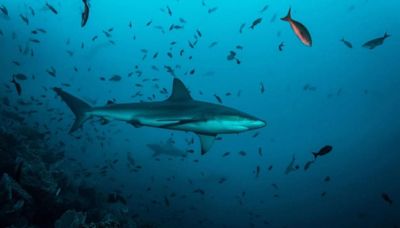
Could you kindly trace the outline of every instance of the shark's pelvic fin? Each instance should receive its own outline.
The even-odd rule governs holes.
[[[167,100],[168,101],[186,101],[193,100],[191,96],[189,91],[180,79],[176,78],[174,78],[172,92],[170,96]]]
[[[198,134],[199,138],[200,138],[201,148],[201,154],[204,155],[212,146],[214,142],[216,135],[210,135]]]
[[[64,91],[60,88],[54,88],[53,90],[57,93],[68,106],[75,115],[75,120],[69,132],[70,133],[74,132],[75,131],[81,127],[84,122],[88,119],[88,115],[86,114],[91,108],[91,106],[85,102],[78,98]]]

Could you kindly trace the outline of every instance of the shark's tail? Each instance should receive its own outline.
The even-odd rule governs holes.
[[[81,127],[82,125],[88,118],[87,112],[91,109],[91,106],[85,102],[78,98],[66,92],[59,88],[54,88],[53,90],[57,93],[68,106],[75,115],[75,120],[69,132],[70,133],[74,132],[75,131]]]

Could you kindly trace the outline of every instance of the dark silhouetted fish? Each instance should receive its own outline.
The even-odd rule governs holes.
[[[386,38],[390,37],[390,35],[385,32],[384,36],[382,37],[376,38],[369,41],[368,41],[362,45],[362,47],[367,48],[371,50],[377,47],[382,45],[384,42]]]
[[[27,16],[25,16],[21,14],[20,13],[20,18],[21,18],[24,23],[25,21],[25,24],[29,25],[29,18],[28,20]]]
[[[116,81],[121,81],[122,77],[118,75],[113,75],[110,79],[109,77],[109,81],[118,82]]]
[[[314,159],[315,159],[319,156],[322,156],[327,154],[331,152],[333,147],[329,145],[327,145],[323,147],[317,152],[313,152],[312,154],[314,155]]]
[[[348,41],[343,38],[340,40],[342,43],[345,43],[343,44],[349,48],[352,48],[354,46],[351,44],[352,43]]]
[[[27,76],[26,75],[21,73],[18,73],[13,75],[17,80],[27,80]]]
[[[280,51],[283,51],[284,43],[285,42],[281,42],[278,47],[279,52]]]
[[[265,5],[260,11],[260,13],[264,13],[269,7],[269,5]]]
[[[295,161],[295,157],[293,154],[292,158],[291,162],[290,162],[285,171],[285,173],[286,175],[292,172],[297,170],[294,165]]]
[[[253,21],[251,26],[249,27],[252,29],[256,28],[254,27],[256,26],[262,22],[262,18],[258,18]]]
[[[310,167],[315,161],[313,160],[311,161],[309,161],[305,164],[304,169],[306,172]]]
[[[82,1],[84,5],[84,10],[81,15],[81,27],[84,27],[86,24],[88,20],[89,16],[89,6],[87,1],[89,0],[82,0]]]
[[[242,34],[243,30],[244,29],[246,24],[245,23],[241,24],[241,25],[239,29],[239,33]]]
[[[46,3],[47,8],[51,10],[49,11],[51,11],[55,14],[56,14],[57,16],[58,12],[53,6],[48,3]]]
[[[213,13],[219,8],[217,7],[212,7],[214,8],[209,8],[208,11],[209,14]]]
[[[281,18],[281,20],[289,22],[290,25],[292,29],[296,35],[301,41],[301,42],[307,46],[312,46],[312,39],[310,34],[307,28],[301,23],[291,18],[291,8],[289,8],[288,15],[283,18]]]
[[[20,96],[22,91],[21,85],[15,80],[15,77],[13,77],[12,81],[10,82],[14,84],[18,95]]]
[[[8,12],[7,8],[3,5],[0,7],[0,11],[6,16],[10,15],[8,13]]]
[[[384,201],[391,205],[393,204],[393,201],[387,193],[382,193],[381,195]]]

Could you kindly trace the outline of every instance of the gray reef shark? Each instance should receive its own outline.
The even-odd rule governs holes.
[[[100,107],[91,107],[90,105],[59,88],[54,88],[54,90],[70,108],[75,115],[76,118],[70,130],[70,134],[80,128],[85,121],[92,117],[99,117],[108,120],[117,120],[124,121],[136,127],[147,126],[175,130],[195,132],[199,137],[201,144],[201,155],[205,154],[211,147],[215,139],[218,134],[228,134],[237,133],[260,128],[266,126],[266,122],[243,112],[221,105],[198,101],[193,99],[190,95],[189,91],[180,79],[174,78],[173,83],[172,94],[166,100],[158,102],[127,103],[123,104],[111,104]]]

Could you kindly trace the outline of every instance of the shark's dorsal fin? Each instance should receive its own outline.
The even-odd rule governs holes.
[[[199,139],[200,137],[201,151],[201,155],[203,155],[208,152],[208,151],[211,147],[213,144],[216,137],[216,135],[211,135],[199,134],[198,132]]]
[[[170,101],[186,101],[193,100],[188,89],[186,87],[180,79],[174,78],[173,83],[172,92],[170,96],[167,100]]]

